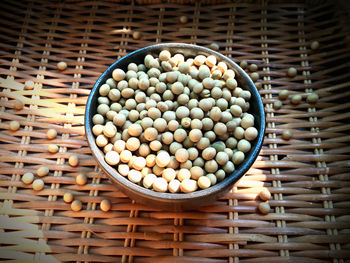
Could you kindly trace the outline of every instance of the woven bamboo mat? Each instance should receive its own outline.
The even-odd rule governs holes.
[[[240,1],[239,3],[187,1],[178,3],[146,0],[127,4],[109,1],[1,1],[0,6],[0,108],[0,259],[28,262],[82,261],[87,262],[309,262],[350,262],[350,141],[349,130],[350,110],[349,22],[343,8],[330,1],[321,1],[285,3]],[[185,42],[206,46],[213,42],[219,44],[221,53],[238,62],[244,59],[259,66],[261,93],[265,106],[267,118],[266,138],[260,156],[244,178],[223,198],[198,210],[179,213],[161,211],[136,204],[117,190],[96,165],[84,136],[83,121],[85,102],[96,79],[109,65],[122,56],[141,47],[160,42]],[[317,92],[321,98],[315,106],[305,103],[293,106],[287,101],[279,111],[271,106],[282,88],[301,93]],[[26,172],[33,172],[43,163],[51,169],[50,174],[44,178],[45,189],[37,192],[21,182],[20,177]],[[256,207],[260,201],[257,195],[264,186],[272,192],[271,211],[268,215],[258,214]],[[67,190],[71,191],[85,204],[82,211],[74,213],[61,197]],[[74,178],[81,171],[89,176],[88,185],[76,186]],[[106,198],[112,201],[112,211],[102,213],[98,204]],[[69,166],[67,160],[72,153],[80,156],[80,165],[75,168]],[[26,104],[24,110],[14,111],[13,98],[19,98]],[[8,130],[10,120],[18,120],[22,127],[14,133]],[[52,142],[46,138],[47,128],[55,128],[59,134]],[[294,136],[290,141],[282,140],[281,133],[286,129],[293,129]],[[49,143],[59,144],[59,152],[53,155],[46,150]],[[58,61],[67,61],[68,69],[60,73],[55,67]],[[292,66],[298,69],[298,75],[293,78],[286,77],[286,70]],[[34,80],[35,90],[23,90],[25,80]],[[136,30],[143,34],[142,40],[134,40],[131,33]],[[190,19],[186,25],[180,24],[178,18],[184,14]],[[310,50],[311,41],[320,41],[319,50]]]

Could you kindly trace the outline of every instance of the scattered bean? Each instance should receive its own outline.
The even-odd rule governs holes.
[[[69,203],[73,202],[74,198],[74,195],[72,193],[68,192],[67,192],[63,195],[63,199],[65,203]]]
[[[100,205],[100,209],[105,212],[107,212],[111,209],[111,205],[112,206],[110,201],[106,199],[105,199],[101,201]]]
[[[59,151],[59,147],[55,144],[49,144],[48,147],[48,151],[51,153],[57,153]]]
[[[311,44],[311,49],[313,50],[317,50],[319,47],[319,42],[317,41],[313,41]]]
[[[270,205],[266,202],[261,202],[260,204],[259,202],[258,209],[261,213],[266,215],[267,214],[269,213],[270,209]]]
[[[83,206],[82,202],[79,200],[74,200],[71,204],[71,209],[76,212],[77,212],[82,210]]]
[[[29,172],[28,172],[24,174],[23,174],[21,179],[24,184],[30,184],[34,181],[34,177],[33,173]]]
[[[300,103],[302,99],[301,95],[293,95],[291,99],[291,103],[295,105],[299,104]]]
[[[289,91],[287,90],[281,90],[279,93],[279,99],[283,100],[287,99],[289,95]]]
[[[215,51],[218,51],[219,49],[219,45],[216,43],[211,43],[209,46],[209,48]]]
[[[14,109],[17,110],[22,110],[24,107],[24,103],[20,100],[16,99],[13,104]]]
[[[179,19],[180,23],[185,24],[188,22],[188,17],[186,16],[181,16]]]
[[[256,64],[252,64],[249,66],[249,70],[252,72],[254,72],[258,70],[258,66]]]
[[[67,70],[67,63],[63,61],[61,61],[57,63],[57,68],[61,71],[65,70],[66,68]]]
[[[282,138],[285,140],[288,140],[292,138],[293,134],[291,130],[284,130],[282,134]]]
[[[81,185],[81,186],[86,184],[88,180],[87,176],[85,175],[87,174],[81,173],[77,175],[76,178],[76,183],[77,185]]]
[[[78,156],[74,154],[75,155],[71,155],[68,160],[69,165],[73,167],[75,167],[79,165],[79,160]]]
[[[48,139],[53,140],[51,139],[55,139],[57,136],[57,131],[54,129],[49,129],[46,134]]]
[[[240,63],[240,67],[243,69],[246,69],[248,66],[248,62],[246,60],[242,60]]]
[[[270,199],[271,198],[271,194],[268,189],[264,188],[263,189],[259,194],[260,199],[264,201],[266,201]]]
[[[259,78],[259,73],[255,72],[254,72],[250,74],[250,76],[253,82],[256,82]]]
[[[49,168],[45,166],[42,166],[38,168],[37,170],[37,174],[40,178],[41,177],[45,176],[49,174]]]
[[[141,39],[142,35],[141,32],[137,31],[134,31],[132,35],[133,39],[137,40]]]
[[[20,123],[17,121],[11,121],[9,125],[9,129],[12,131],[16,131],[19,130],[20,126]]]
[[[282,105],[282,102],[280,100],[276,100],[275,102],[274,100],[273,107],[276,111],[277,110],[281,109]]]
[[[35,179],[32,184],[32,188],[36,191],[39,191],[43,189],[44,187],[44,181],[40,179]]]
[[[319,98],[319,97],[316,93],[312,93],[308,95],[306,99],[306,100],[309,104],[313,104],[317,103],[317,102]]]
[[[288,70],[287,75],[290,77],[295,77],[297,75],[297,71],[296,68],[292,67],[291,66]]]
[[[24,85],[25,89],[30,90],[34,89],[35,83],[33,81],[29,80],[27,80]]]

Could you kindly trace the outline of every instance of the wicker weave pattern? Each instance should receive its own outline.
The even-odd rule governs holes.
[[[350,115],[349,27],[347,17],[332,2],[254,3],[249,1],[236,3],[188,1],[178,3],[146,0],[127,4],[110,1],[35,2],[9,1],[0,3],[0,94],[0,154],[0,258],[19,260],[107,262],[349,262],[350,237],[349,124]],[[258,64],[262,87],[260,91],[266,108],[268,122],[264,147],[254,166],[224,198],[199,210],[179,213],[159,211],[134,203],[110,184],[93,159],[84,136],[83,122],[84,108],[88,94],[98,76],[118,58],[141,47],[160,42],[181,42],[205,45],[215,42],[220,45],[220,52],[238,62],[244,59]],[[316,91],[321,98],[315,107],[304,102],[294,107],[288,102],[278,111],[271,107],[281,89],[305,93]],[[24,172],[33,172],[43,163],[51,169],[50,175],[44,178],[46,185],[44,190],[35,192],[19,180]],[[261,187],[267,187],[273,195],[270,204],[274,211],[264,216],[256,212]],[[61,199],[66,190],[72,191],[85,204],[82,212],[74,212]],[[106,213],[99,210],[100,201],[108,197],[113,203],[112,211]],[[89,183],[83,187],[75,184],[75,176],[81,172],[88,174]],[[74,153],[79,155],[81,161],[77,168],[70,167],[66,159]],[[50,141],[45,136],[47,128],[55,128],[60,133],[56,140]],[[15,97],[26,103],[26,108],[16,112],[11,104]],[[15,132],[8,131],[9,120],[19,120],[22,129]],[[289,141],[282,140],[281,133],[286,129],[292,129],[295,137]],[[57,143],[60,147],[58,154],[47,153],[48,143]],[[286,70],[292,66],[299,70],[296,78],[286,78]],[[61,60],[68,62],[68,70],[57,72],[56,63]],[[33,91],[24,90],[23,82],[31,79],[36,83]],[[312,51],[309,44],[315,40],[320,42],[320,50]],[[132,33],[135,29],[143,34],[142,40],[133,40]],[[181,25],[177,19],[182,15],[188,16],[189,24]]]

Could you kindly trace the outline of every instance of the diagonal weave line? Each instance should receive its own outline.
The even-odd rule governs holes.
[[[162,34],[163,22],[164,17],[164,13],[165,9],[164,6],[162,6],[159,8],[159,12],[157,24],[156,43],[158,43],[162,42],[162,37],[161,39]]]
[[[23,48],[23,44],[27,30],[25,28],[30,18],[31,10],[31,6],[28,6],[21,30],[21,33],[18,39],[17,45],[17,49],[14,54],[16,58],[13,58],[12,61],[14,63],[19,63],[19,59],[18,58],[21,54],[21,49]],[[30,144],[30,137],[28,136],[23,136],[21,140],[21,144]],[[14,193],[18,190],[16,186],[9,186],[8,188],[8,192],[10,193]],[[11,178],[11,181],[19,181],[20,179],[20,175],[18,174],[13,174]],[[3,205],[7,207],[11,207],[12,205],[12,201],[10,200],[4,200],[4,204]],[[16,162],[15,167],[16,168],[23,168],[24,164],[21,162]],[[27,151],[20,150],[18,153],[19,156],[26,156],[27,152]],[[15,72],[18,68],[11,66],[9,71]],[[32,130],[32,126],[25,126],[24,129],[27,130]],[[1,97],[1,101],[2,100],[8,101],[8,97]],[[32,115],[28,115],[26,120],[28,120],[32,119]],[[6,111],[6,107],[1,107],[1,111],[4,112]],[[12,76],[8,75],[7,78],[12,80],[14,79]],[[7,89],[8,92],[11,92],[11,89]],[[0,118],[0,122],[2,122],[2,118]],[[32,105],[29,106],[32,108]]]
[[[60,7],[57,7],[51,23],[49,27],[50,28],[48,36],[46,40],[47,41],[49,42],[54,39],[49,35],[55,32],[54,28],[56,27],[58,18],[59,18],[59,14],[61,9]],[[50,217],[54,215],[54,209],[45,209],[44,215],[46,218],[46,216]],[[46,231],[50,229],[51,225],[50,223],[43,223],[41,227],[42,231]],[[53,202],[57,201],[57,195],[49,195],[48,197],[48,201]],[[44,257],[46,253],[37,253],[36,252],[35,257],[36,260],[40,260],[40,257]],[[60,185],[58,184],[52,183],[51,185],[51,189],[59,189]],[[55,170],[54,172],[54,176],[62,176],[62,171],[59,171]],[[42,65],[43,64],[48,64],[48,59],[43,57],[41,60]],[[56,163],[58,164],[62,164],[64,163],[64,159],[60,158],[58,158]],[[50,56],[50,52],[48,51],[44,51],[42,55],[46,57]],[[63,152],[67,151],[66,147],[60,147],[59,152]],[[39,70],[45,71],[47,67],[43,66],[39,66]],[[47,43],[45,43],[45,48],[51,48],[51,44]],[[44,75],[38,75],[37,78],[40,79],[44,79]],[[42,84],[39,85],[42,87]],[[47,241],[47,238],[44,239]]]
[[[36,102],[38,102],[40,98],[39,94],[42,89],[42,85],[39,80],[44,77],[41,75],[37,75],[35,81],[34,90],[30,93],[32,94],[31,98],[29,108],[34,111],[38,109]],[[21,28],[21,36],[19,37],[19,41],[16,46],[20,49],[24,48],[23,47],[23,43],[25,40],[25,36],[27,32],[26,28],[29,23],[30,17],[32,10],[33,6],[29,4],[26,14],[23,25]],[[36,252],[33,256],[33,260],[40,260],[41,257],[45,259],[44,252]],[[29,145],[31,140],[30,136],[22,136],[21,144]],[[2,207],[9,210],[13,203],[14,202],[5,200]],[[8,192],[14,194],[17,190],[17,186],[9,186]],[[18,152],[18,156],[24,157],[28,155],[26,150],[21,150]],[[16,182],[20,181],[20,175],[18,174],[13,175],[11,180]],[[27,120],[33,122],[36,120],[35,115],[28,114]],[[16,162],[15,168],[23,168],[25,164]],[[24,128],[25,131],[33,131],[33,126],[27,126],[27,124]],[[21,51],[16,49],[15,54],[17,57],[21,56]],[[10,71],[16,72],[17,68],[11,66]],[[17,58],[12,60],[13,63],[19,63],[19,59]],[[45,67],[41,66],[40,65],[39,70],[45,70]],[[46,61],[42,58],[41,62],[43,65]],[[37,242],[40,243],[43,241],[40,237]],[[7,79],[13,79],[13,77],[8,76]],[[45,53],[42,54],[45,55]]]
[[[234,21],[235,19],[236,7],[230,7],[230,12],[228,22],[228,28],[231,28],[227,32],[226,40],[226,44],[225,51],[227,51],[228,55],[228,57],[232,59],[232,48],[233,42],[232,38],[234,34],[234,29],[235,25]],[[228,219],[231,220],[238,220],[239,213],[235,211],[235,212],[230,211],[228,214]],[[238,204],[238,200],[236,199],[229,198],[228,200],[228,204],[230,207],[239,205]],[[230,235],[231,234],[238,234],[239,232],[239,228],[230,226],[228,229]],[[229,243],[228,247],[230,250],[235,249],[233,250],[238,250],[239,248],[239,244],[235,243],[234,244],[230,243]],[[234,263],[232,262],[238,263],[239,261],[239,257],[229,257],[229,263]],[[236,186],[232,188],[230,192],[233,193],[237,190]]]
[[[131,7],[128,11],[128,15],[125,20],[126,24],[132,24],[134,1],[132,1],[131,6]],[[124,243],[124,247],[134,247],[135,245],[135,238],[125,238]],[[130,211],[129,216],[130,218],[134,218],[138,217],[138,210],[134,210],[134,206],[135,202],[136,201],[132,200],[132,207]],[[122,257],[121,262],[124,263],[129,262],[133,262],[133,256],[131,255],[127,255],[123,254]],[[136,232],[137,225],[136,224],[130,225],[132,224],[128,224],[126,230],[128,233],[131,232]],[[127,40],[125,41],[124,41],[122,46],[127,46],[128,44],[127,38],[128,37],[123,34],[123,39]],[[131,29],[129,25],[127,32],[131,32]],[[126,51],[127,50],[123,49],[122,51],[125,55]]]
[[[93,21],[91,18],[87,23],[82,43],[79,52],[82,56],[77,58],[78,65],[76,65],[76,69],[81,71],[83,69],[83,65],[85,61],[85,56],[87,53],[88,44],[87,43],[89,40],[89,35],[91,32],[91,26],[93,25]],[[79,245],[77,252],[77,254],[89,254],[89,245]],[[92,232],[83,230],[81,234],[81,239],[87,239],[91,238]],[[91,211],[96,210],[96,203],[89,202],[86,207],[86,211]],[[95,17],[95,14],[97,7],[95,0],[92,5],[92,8],[90,13],[90,17]],[[84,224],[94,224],[94,218],[92,217],[84,217]],[[99,192],[98,190],[89,190],[89,196],[98,196]],[[92,180],[92,184],[99,184],[101,179],[100,177],[96,177],[94,176]],[[79,82],[74,82],[72,88],[79,88]],[[93,172],[100,172],[101,169],[96,165]],[[82,74],[75,74],[74,77],[80,78]],[[76,97],[76,94],[70,96]],[[82,261],[76,261],[80,263]]]
[[[183,252],[181,248],[173,248],[173,256],[178,256],[183,255]],[[173,235],[173,241],[175,242],[179,242],[180,240],[180,234],[177,230]],[[176,218],[175,217],[173,223],[175,227],[175,228],[181,223],[182,226],[182,219]],[[159,32],[160,30],[159,34],[157,31],[157,41],[158,39],[158,34],[160,35],[162,33],[160,28]],[[158,24],[161,24],[162,22],[163,21],[159,21]],[[162,8],[162,11],[164,11],[164,8]],[[162,16],[163,18],[163,15]]]
[[[304,69],[310,66],[307,53],[307,48],[305,42],[305,32],[302,30],[298,31],[300,47],[299,48],[301,51],[300,57],[302,58],[301,65]],[[309,93],[313,92],[311,87],[312,83],[312,79],[310,77],[311,74],[309,70],[303,70],[302,74],[305,76],[304,84],[310,87],[305,89],[305,93]],[[329,243],[330,250],[341,250],[341,246],[340,243]],[[324,200],[323,203],[323,207],[327,209],[329,208],[333,208],[333,204],[332,200]],[[339,231],[335,228],[326,228],[327,235],[337,235]],[[336,222],[335,215],[326,215],[323,219],[327,222]],[[301,8],[298,9],[301,11],[301,15],[299,16],[301,20],[297,25],[303,28],[304,26],[303,18],[304,10]],[[327,169],[327,165],[325,161],[317,161],[315,166]],[[319,174],[319,180],[323,182],[328,182],[328,174]],[[321,193],[330,195],[332,190],[328,187],[321,187]],[[311,132],[315,133],[320,132],[320,128],[315,125],[311,128]],[[323,154],[323,148],[317,148],[314,150],[314,154]],[[322,143],[322,139],[314,137],[312,139],[312,143]],[[335,263],[343,263],[344,259],[339,258],[334,258],[333,261]],[[312,123],[317,123],[318,117],[310,117],[309,120]],[[309,107],[307,112],[316,113],[316,108],[314,107]]]
[[[194,11],[193,23],[194,35],[191,35],[191,44],[198,44],[197,42],[197,38],[198,26],[200,22],[199,19],[201,15],[200,12],[201,7],[201,3],[200,1],[196,1]],[[181,217],[179,218],[174,218],[175,227],[176,226],[180,226],[181,230],[182,229],[181,226],[185,226],[186,224],[184,220],[185,219]],[[185,240],[185,234],[183,230],[180,231],[180,233],[178,230],[176,234],[175,232],[177,242],[178,241],[181,242]],[[182,248],[178,248],[177,251],[177,256],[184,256],[184,249]]]
[[[263,5],[264,8],[261,11],[262,18],[261,19],[261,42],[262,42],[261,46],[263,49],[262,53],[263,57],[262,59],[265,65],[269,65],[268,50],[267,52],[268,46],[268,40],[266,32],[267,32],[266,23],[267,25],[267,4],[264,0]],[[284,243],[288,242],[287,235],[278,235],[278,243]],[[276,227],[286,227],[286,223],[285,220],[276,220]],[[275,201],[282,201],[283,197],[282,193],[275,193],[273,196]],[[275,212],[279,214],[284,214],[284,206],[275,206]],[[289,251],[284,249],[280,249],[280,257],[289,257]],[[273,187],[281,188],[281,181],[277,180],[272,181]],[[271,174],[275,175],[281,174],[279,168],[271,168]],[[268,128],[275,128],[275,122],[270,122],[266,124]],[[270,155],[270,160],[274,161],[278,161],[278,155]],[[272,87],[271,84],[264,84],[264,89],[271,91]],[[277,143],[271,143],[268,148],[277,149]],[[276,133],[272,133],[268,134],[268,138],[276,138]],[[265,105],[267,109],[272,109],[274,105],[269,103]],[[273,111],[266,113],[267,117],[274,117]],[[266,93],[265,98],[272,99],[272,94],[270,93]],[[270,67],[267,66],[262,69],[266,72],[270,72]],[[269,81],[271,80],[269,75],[264,76],[264,80]]]

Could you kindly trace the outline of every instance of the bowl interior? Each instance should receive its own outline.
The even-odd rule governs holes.
[[[243,176],[253,163],[258,155],[261,148],[264,136],[265,126],[265,119],[263,103],[255,86],[249,77],[238,65],[219,53],[203,47],[193,45],[178,43],[173,43],[169,44],[159,44],[142,48],[123,57],[110,66],[100,77],[95,84],[91,92],[87,102],[85,116],[85,130],[89,145],[95,158],[105,172],[110,178],[114,182],[121,186],[122,190],[127,188],[129,192],[142,195],[148,198],[156,200],[183,201],[192,199],[195,200],[210,195],[214,197],[220,195],[229,190],[233,183]],[[150,190],[131,182],[126,178],[120,175],[115,168],[107,164],[104,159],[104,154],[95,143],[95,137],[92,133],[92,117],[96,113],[98,104],[97,100],[99,96],[98,89],[106,80],[112,76],[112,71],[116,68],[120,68],[126,71],[129,63],[133,62],[137,64],[142,63],[144,58],[147,54],[158,55],[160,51],[166,49],[173,53],[180,53],[187,57],[201,54],[206,55],[215,55],[218,61],[225,61],[231,69],[235,71],[236,76],[239,86],[251,92],[250,107],[249,111],[255,118],[255,126],[258,130],[258,137],[252,142],[252,146],[243,163],[236,167],[234,172],[226,176],[224,180],[209,188],[191,193],[161,193]]]

